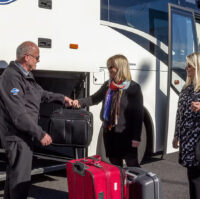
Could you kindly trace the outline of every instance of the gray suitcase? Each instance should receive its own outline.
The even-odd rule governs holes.
[[[161,184],[160,180],[157,176],[157,175],[151,172],[148,172],[141,168],[135,167],[127,167],[129,168],[124,168],[124,199],[161,199]]]

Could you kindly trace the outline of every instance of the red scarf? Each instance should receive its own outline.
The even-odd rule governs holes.
[[[120,105],[121,97],[123,92],[122,88],[126,87],[124,86],[126,85],[121,85],[121,81],[120,84],[117,84],[113,81],[112,81],[109,86],[109,88],[106,95],[106,98],[104,106],[104,127],[109,130],[110,130],[118,124],[118,118],[120,110]]]
[[[109,88],[112,90],[117,90],[121,89],[125,87],[125,85],[121,85],[122,82],[119,82],[119,84],[116,84],[113,80],[110,84]]]

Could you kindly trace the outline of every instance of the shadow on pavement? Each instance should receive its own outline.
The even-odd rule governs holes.
[[[154,157],[146,157],[142,160],[141,165],[142,165],[155,162],[163,160],[161,157],[161,155]]]
[[[54,181],[55,181],[55,179],[46,175],[47,174],[41,174],[33,176],[32,177],[32,181],[31,179],[32,184],[38,183],[46,181],[51,181],[49,182]]]
[[[141,166],[142,164],[155,163],[153,162],[164,161],[162,160],[166,161],[179,163],[178,162],[178,155],[179,153],[177,152],[176,152],[169,154],[165,154],[163,155],[161,154],[149,157],[144,157],[144,159],[142,161]]]
[[[45,198],[52,199],[57,199],[55,198],[62,199],[68,199],[68,193],[63,191],[52,189],[41,187],[34,185],[32,185],[31,190],[30,194],[29,192],[29,197],[36,199],[47,199]]]
[[[64,170],[54,171],[49,173],[51,176],[64,177],[66,178],[67,176],[66,169],[62,169]],[[46,173],[47,175],[49,174],[47,173]]]

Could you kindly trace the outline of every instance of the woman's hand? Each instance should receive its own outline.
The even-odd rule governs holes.
[[[172,144],[173,148],[177,149],[178,147],[179,149],[179,141],[178,137],[174,137]]]
[[[79,101],[78,100],[74,100],[73,103],[73,107],[76,108],[80,108],[81,107]]]
[[[200,102],[192,102],[191,107],[192,111],[196,112],[200,111]]]
[[[140,142],[135,140],[132,140],[132,146],[133,148],[137,148],[139,146]]]

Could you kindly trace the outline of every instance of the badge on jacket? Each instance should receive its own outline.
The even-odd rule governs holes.
[[[14,88],[10,91],[13,95],[17,95],[19,91],[19,89],[15,88]]]

